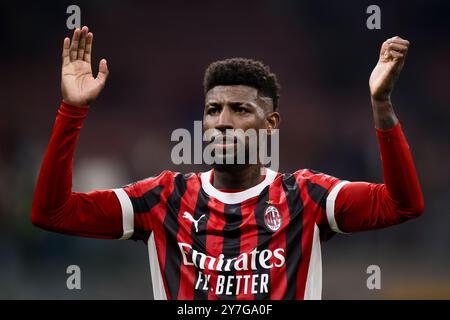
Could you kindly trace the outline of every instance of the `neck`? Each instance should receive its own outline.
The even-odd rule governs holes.
[[[233,168],[233,170],[226,170],[214,169],[214,177],[213,186],[218,189],[247,189],[259,184],[262,180],[261,170],[262,166],[260,165],[250,165],[237,168]]]

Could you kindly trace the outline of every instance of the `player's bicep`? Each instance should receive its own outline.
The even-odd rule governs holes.
[[[321,240],[325,241],[332,237],[337,232],[337,228],[334,227],[334,221],[328,218],[327,216],[330,212],[330,205],[335,197],[337,192],[342,186],[344,184],[348,182],[327,174],[309,169],[306,169],[299,171],[299,178],[305,179],[304,187],[304,193],[307,194],[305,200],[312,200],[305,203],[315,214],[315,222],[320,230]]]
[[[128,238],[135,240],[147,240],[150,234],[154,230],[154,226],[159,224],[161,213],[166,212],[166,202],[167,196],[170,191],[173,179],[172,173],[167,171],[155,177],[148,178],[128,185],[120,189],[114,189],[120,202],[123,215],[123,224],[130,230]]]
[[[159,195],[154,195],[152,190],[147,192],[143,192],[145,189],[144,182],[138,182],[119,189],[114,189],[121,206],[124,229],[123,239],[146,240],[150,234],[153,228],[152,227],[151,215],[152,203],[156,204],[159,203]]]
[[[113,189],[113,190],[120,204],[120,208],[122,221],[122,234],[119,240],[125,240],[129,239],[134,235],[135,229],[135,210],[128,194],[123,188]]]
[[[344,182],[335,186],[328,196],[326,208],[327,218],[330,227],[334,232],[343,233],[377,229],[393,225],[404,221],[401,214],[399,215],[394,201],[390,198],[388,193],[384,184],[379,184],[364,182]]]
[[[148,178],[126,186],[120,189],[114,189],[120,202],[124,219],[124,225],[130,226],[129,228],[132,232],[129,238],[136,240],[147,240],[150,234],[154,229],[154,224],[158,224],[158,218],[162,212],[166,212],[166,202],[163,192],[169,185],[170,178],[162,179],[167,176],[161,173],[160,176]]]
[[[347,181],[340,181],[333,186],[329,191],[326,198],[325,205],[325,218],[326,224],[333,232],[338,233],[346,233],[341,228],[341,223],[338,224],[336,217],[339,216],[341,207],[340,206],[336,206],[336,202],[338,195],[346,184],[351,183]]]
[[[61,233],[77,236],[110,239],[118,239],[122,237],[124,233],[120,203],[114,191],[110,190],[103,190],[99,191],[94,191],[87,193],[72,192],[66,203],[60,208],[48,213],[40,215],[40,219],[34,223],[45,229]]]

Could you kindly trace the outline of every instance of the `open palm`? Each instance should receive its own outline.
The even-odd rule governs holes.
[[[66,103],[77,106],[87,106],[95,100],[103,88],[109,73],[106,60],[102,59],[99,64],[99,71],[96,78],[93,77],[91,62],[91,56],[93,39],[93,35],[86,26],[81,29],[76,29],[73,34],[72,41],[66,37],[64,41],[62,57],[63,58],[61,78],[61,87],[63,99]]]

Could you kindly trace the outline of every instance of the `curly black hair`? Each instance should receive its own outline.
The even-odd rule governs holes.
[[[231,58],[211,63],[206,69],[204,77],[204,92],[205,94],[214,87],[220,85],[246,85],[256,88],[261,95],[272,99],[274,111],[278,109],[279,91],[280,87],[276,75],[270,71],[269,67],[259,61],[243,58]]]

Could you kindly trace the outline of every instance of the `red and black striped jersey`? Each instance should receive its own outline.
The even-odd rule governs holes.
[[[155,299],[321,299],[321,242],[337,232],[353,232],[387,227],[419,216],[424,210],[423,197],[408,144],[399,124],[387,131],[377,130],[382,160],[384,184],[364,182],[347,182],[306,168],[291,174],[283,174],[267,169],[263,181],[249,189],[233,193],[217,190],[210,181],[214,171],[187,175],[166,171],[155,177],[146,179],[119,189],[107,190],[96,190],[86,193],[72,191],[72,162],[80,130],[89,108],[73,106],[62,103],[41,168],[34,195],[31,211],[31,223],[44,229],[70,235],[111,239],[140,239],[148,243]]]
[[[231,193],[218,190],[210,182],[213,171],[196,174],[183,174],[166,171],[157,176],[114,190],[121,204],[125,231],[132,238],[145,240],[148,244],[155,299],[317,299],[321,297],[321,236],[331,233],[326,210],[333,210],[330,191],[341,187],[344,183],[333,177],[306,169],[290,174],[280,174],[267,168],[264,180],[250,189]]]

